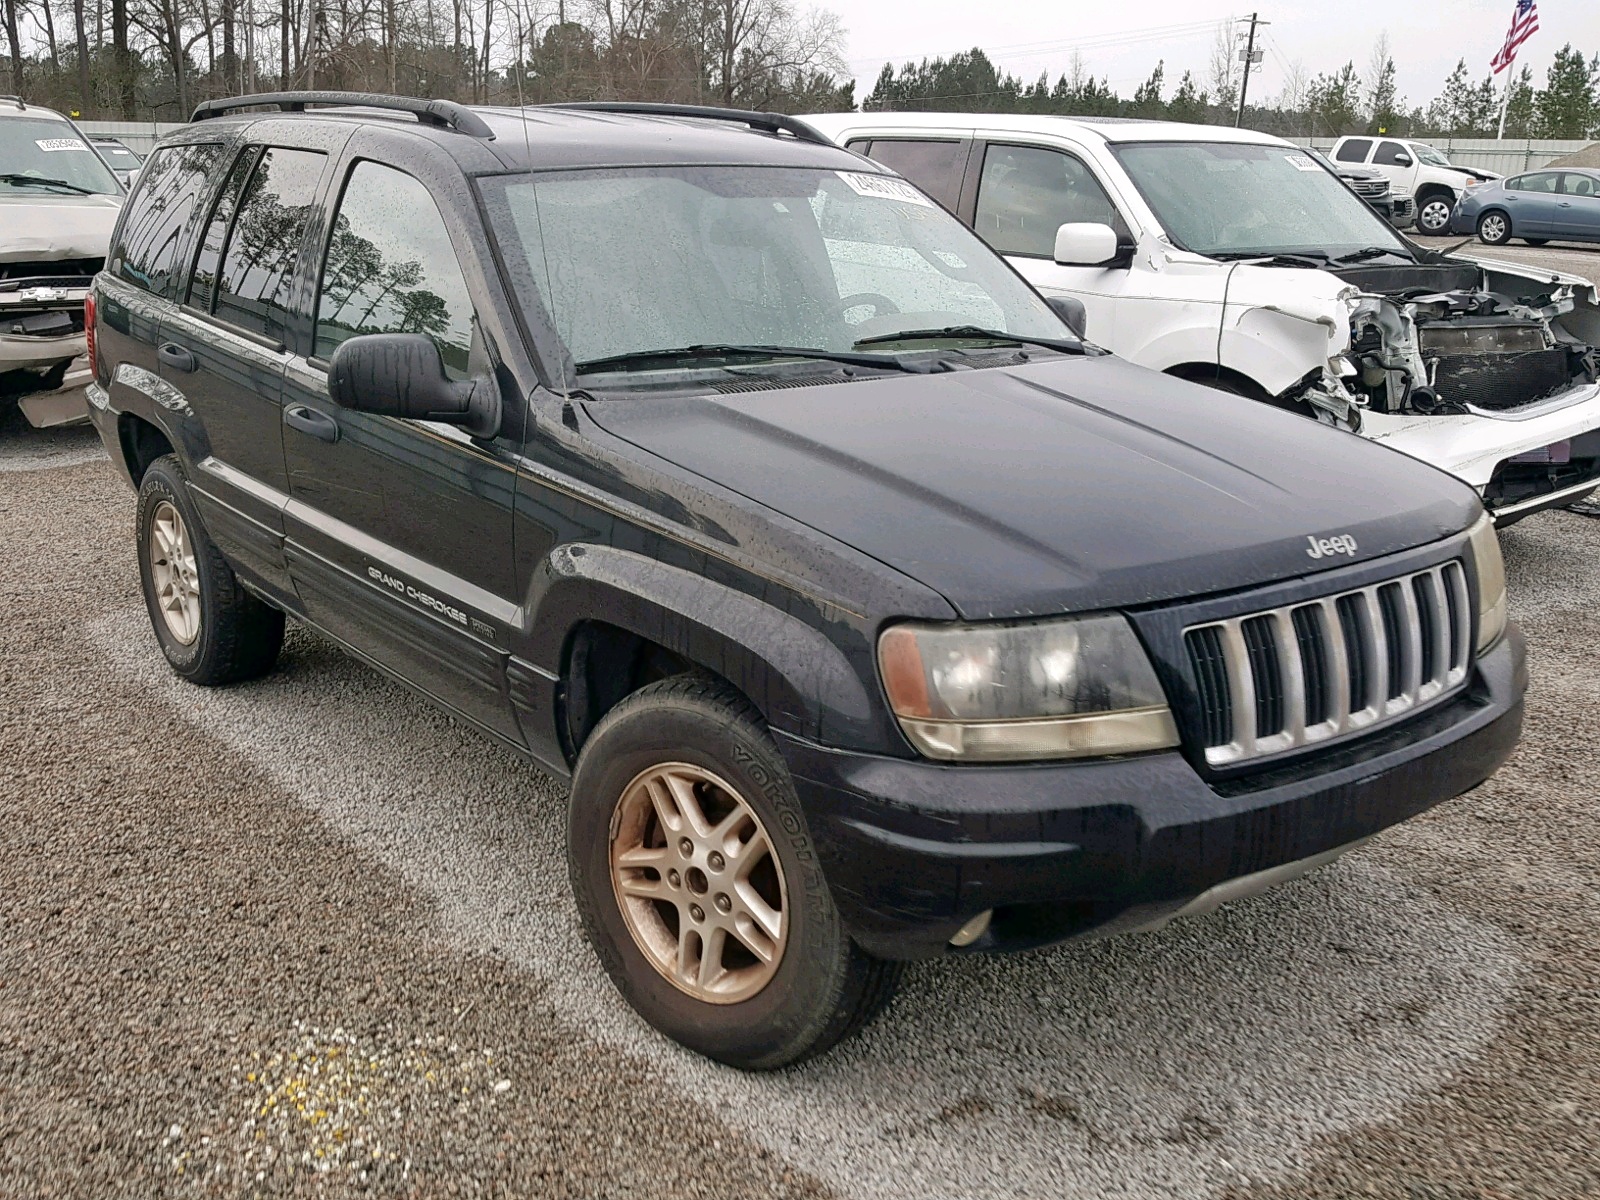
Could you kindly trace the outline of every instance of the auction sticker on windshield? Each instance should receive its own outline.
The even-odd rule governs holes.
[[[890,177],[852,172],[835,172],[853,191],[863,196],[901,201],[932,208],[934,203],[911,185],[902,180]]]
[[[79,140],[70,138],[59,138],[57,139],[36,139],[35,144],[42,152],[74,151],[72,150],[87,151],[88,147],[85,143]]]
[[[1323,169],[1307,155],[1294,154],[1284,156],[1286,161],[1299,170],[1313,172],[1317,172]]]

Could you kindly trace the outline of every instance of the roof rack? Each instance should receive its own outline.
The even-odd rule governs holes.
[[[27,106],[19,95],[15,95],[5,94],[0,96],[0,101],[8,101],[14,103],[19,111],[25,111]]]
[[[586,101],[543,105],[537,107],[630,115],[661,116],[723,121],[744,124],[755,130],[772,134],[786,133],[799,140],[836,148],[836,144],[815,128],[796,118],[782,114],[720,107],[676,104],[617,101]]]
[[[425,100],[391,95],[333,91],[300,91],[267,93],[211,100],[198,104],[190,120],[197,122],[238,110],[256,107],[274,107],[285,112],[303,112],[309,104],[370,108],[407,113],[416,117],[419,123],[452,130],[480,139],[491,140],[496,136],[480,115],[465,106],[449,100]]]

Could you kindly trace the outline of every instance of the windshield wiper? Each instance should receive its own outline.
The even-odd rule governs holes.
[[[0,182],[16,185],[32,185],[62,188],[77,194],[90,195],[99,194],[88,188],[60,179],[40,177],[19,173],[0,173]]]
[[[1210,254],[1210,258],[1220,261],[1243,261],[1248,260],[1257,265],[1286,265],[1319,269],[1325,266],[1331,260],[1327,254],[1316,251],[1278,252],[1248,251],[1229,251]]]
[[[861,367],[927,374],[932,368],[926,364],[910,364],[888,355],[863,354],[806,347],[726,344],[703,344],[685,347],[623,353],[577,363],[574,367],[579,374],[599,373],[612,370],[646,369],[653,364],[665,366],[680,365],[688,361],[727,358],[756,358],[763,359],[790,358],[813,359]]]
[[[1042,347],[1067,354],[1086,354],[1086,350],[1082,342],[1013,334],[972,325],[959,325],[945,327],[902,331],[897,333],[876,335],[858,340],[854,343],[856,347],[909,340],[923,340],[944,338],[984,340]]]
[[[1360,262],[1392,254],[1399,257],[1408,258],[1404,251],[1394,248],[1372,246],[1331,259],[1333,263],[1347,264]]]

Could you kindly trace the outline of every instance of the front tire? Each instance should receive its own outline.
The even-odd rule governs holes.
[[[150,465],[140,483],[137,523],[141,581],[149,615],[160,646],[174,671],[194,684],[212,686],[244,681],[265,674],[274,665],[284,637],[285,614],[246,592],[201,525],[177,456],[165,455]]]
[[[1431,236],[1441,236],[1447,233],[1454,202],[1447,197],[1436,195],[1426,198],[1419,206],[1416,219],[1417,228],[1421,233]]]
[[[601,721],[583,747],[573,779],[568,820],[569,869],[584,929],[618,990],[642,1017],[662,1033],[705,1056],[747,1070],[777,1069],[821,1053],[863,1027],[890,999],[902,968],[867,955],[851,941],[831,897],[786,765],[754,707],[724,683],[693,675],[664,680],[628,696]]]
[[[1496,211],[1483,214],[1478,223],[1477,233],[1483,243],[1497,246],[1506,244],[1512,238],[1512,227],[1510,219],[1506,214]]]

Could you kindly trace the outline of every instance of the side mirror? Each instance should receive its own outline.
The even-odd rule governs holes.
[[[428,420],[458,425],[477,438],[492,438],[500,431],[501,405],[495,381],[487,378],[456,382],[447,378],[437,345],[422,334],[371,334],[350,338],[336,347],[328,371],[329,395],[338,406],[349,410],[413,420]]]
[[[1087,316],[1085,307],[1081,301],[1072,297],[1061,295],[1046,296],[1046,302],[1079,339],[1086,338],[1087,328]]]
[[[1394,155],[1394,164],[1401,167],[1408,167],[1412,165],[1413,161],[1410,155],[1402,152]]]
[[[1100,223],[1065,223],[1058,228],[1054,245],[1054,261],[1061,265],[1104,265],[1119,255],[1118,237],[1110,225]]]

